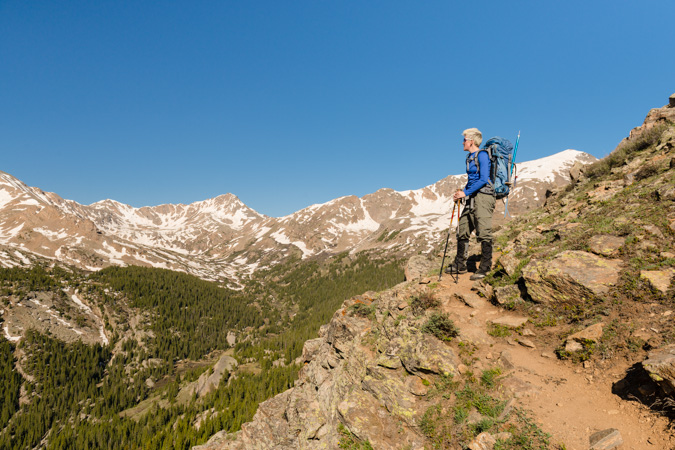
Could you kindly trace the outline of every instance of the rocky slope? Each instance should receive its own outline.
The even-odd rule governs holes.
[[[675,124],[664,118],[675,117],[675,108],[669,106],[650,112],[644,124],[605,159],[577,172],[572,183],[551,194],[542,208],[509,223],[498,232],[497,267],[485,281],[471,284],[466,273],[456,283],[446,274],[440,283],[426,276],[438,269],[438,260],[423,265],[418,258],[407,282],[383,293],[369,293],[347,300],[315,339],[307,342],[303,351],[304,366],[295,387],[260,405],[253,421],[234,434],[219,433],[199,449],[313,449],[358,448],[393,449],[452,448],[493,449],[498,441],[501,448],[629,449],[675,449],[672,420],[675,416],[675,324],[672,319],[675,308]]]
[[[465,176],[450,176],[422,189],[400,192],[385,188],[361,198],[353,196],[342,197],[323,204],[311,206],[285,217],[273,218],[257,213],[231,194],[191,204],[134,208],[109,199],[85,206],[26,185],[7,173],[0,172],[0,264],[5,266],[28,265],[35,258],[56,260],[87,270],[96,270],[109,265],[146,265],[184,271],[206,279],[233,282],[261,267],[268,266],[291,255],[303,258],[376,248],[408,254],[431,249],[447,228],[452,192],[465,183]],[[544,203],[546,192],[569,181],[570,167],[594,161],[592,156],[571,149],[554,155],[518,165],[518,183],[510,201],[510,213],[515,216]],[[500,203],[496,217],[502,217],[504,206]]]

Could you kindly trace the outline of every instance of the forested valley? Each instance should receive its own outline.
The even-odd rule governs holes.
[[[403,281],[402,261],[375,254],[362,253],[355,255],[342,254],[326,260],[291,260],[255,274],[240,291],[228,289],[183,273],[144,267],[111,267],[92,274],[58,266],[0,269],[0,308],[11,308],[13,303],[35,293],[47,293],[62,302],[75,291],[101,314],[109,344],[88,345],[79,341],[67,343],[48,332],[28,330],[19,342],[10,342],[0,334],[0,449],[186,449],[203,442],[220,429],[232,432],[251,419],[260,402],[292,386],[300,367],[296,363],[306,339],[312,339],[346,298],[371,290],[381,290]],[[180,400],[179,391],[205,373],[213,373],[213,363],[226,351],[239,365],[224,374],[218,387],[204,396]],[[237,336],[235,346],[227,339],[232,333]]]

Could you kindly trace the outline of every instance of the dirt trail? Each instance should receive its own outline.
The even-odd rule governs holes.
[[[478,370],[500,365],[513,367],[505,370],[503,384],[517,399],[519,405],[532,412],[540,427],[552,436],[551,442],[567,450],[585,450],[589,448],[589,436],[595,432],[615,427],[620,433],[624,443],[620,449],[633,449],[668,450],[675,449],[675,430],[669,428],[668,420],[640,403],[633,401],[627,401],[612,393],[612,385],[625,377],[630,364],[625,361],[603,361],[580,364],[558,360],[555,356],[553,347],[549,347],[537,339],[537,330],[531,326],[524,326],[534,332],[533,336],[515,336],[508,338],[491,337],[487,332],[489,321],[497,318],[517,315],[491,304],[471,290],[470,274],[462,274],[457,285],[449,275],[444,275],[435,295],[441,300],[444,309],[461,329],[461,336],[468,339],[477,345],[473,367]],[[521,341],[528,340],[537,348],[523,347],[515,338]]]

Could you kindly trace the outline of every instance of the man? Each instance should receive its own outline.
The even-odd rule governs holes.
[[[458,233],[457,254],[453,263],[448,266],[445,273],[467,273],[467,266],[468,246],[471,233],[475,230],[477,239],[481,246],[481,259],[478,270],[469,279],[478,280],[484,278],[491,268],[492,262],[492,245],[493,241],[492,226],[492,216],[494,211],[496,200],[490,177],[491,164],[488,152],[479,148],[482,141],[482,133],[476,128],[471,128],[463,131],[464,140],[463,145],[465,151],[469,152],[466,163],[468,180],[464,189],[457,190],[453,197],[453,201],[464,201],[465,206],[459,220]]]

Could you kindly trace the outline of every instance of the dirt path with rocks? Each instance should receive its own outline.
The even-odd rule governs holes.
[[[635,401],[627,401],[612,393],[613,384],[624,378],[629,367],[627,362],[602,361],[579,364],[557,359],[553,350],[537,339],[537,330],[529,324],[524,326],[525,331],[522,336],[515,334],[511,337],[493,337],[488,334],[490,321],[511,318],[517,323],[525,319],[491,304],[472,290],[473,283],[467,274],[460,275],[457,285],[449,275],[444,275],[434,295],[442,302],[443,308],[461,330],[460,338],[477,344],[473,368],[480,371],[497,365],[505,368],[502,386],[516,398],[517,404],[532,412],[541,429],[552,435],[551,442],[567,450],[589,450],[589,437],[596,432],[613,428],[618,430],[623,441],[623,446],[606,448],[664,450],[675,449],[675,430],[669,427],[668,419],[650,410],[647,406]]]

